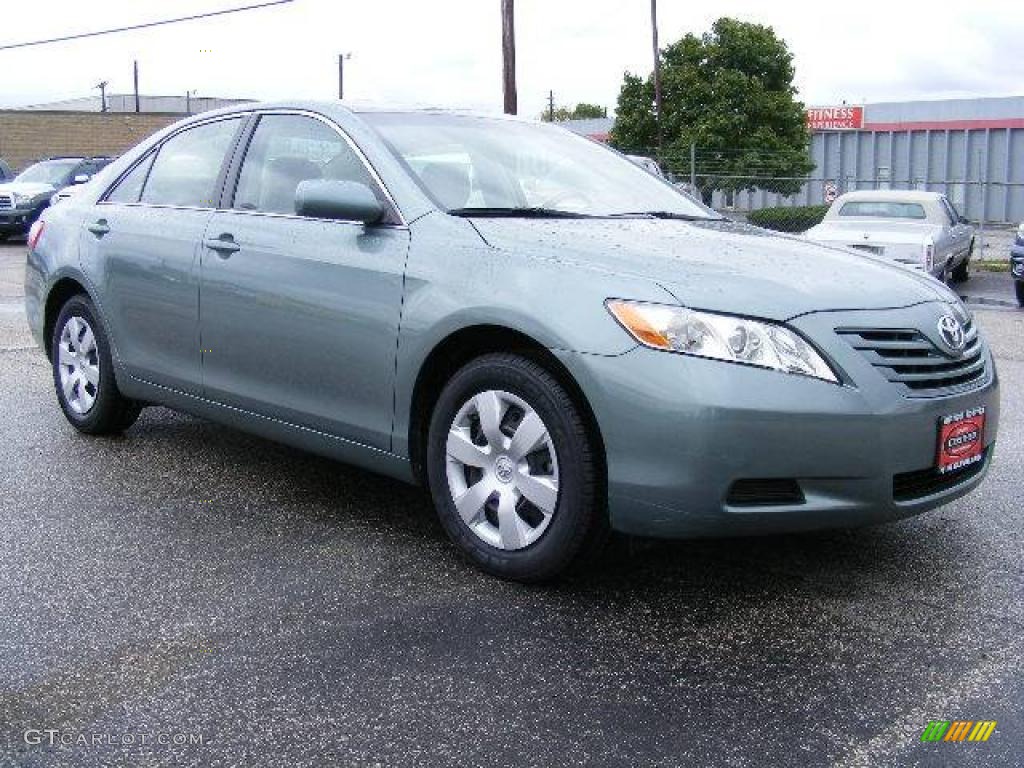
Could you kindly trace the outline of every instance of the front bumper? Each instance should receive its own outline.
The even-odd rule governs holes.
[[[1024,281],[1024,240],[1018,238],[1015,243],[1011,246],[1010,257],[1011,274],[1014,279],[1020,281]]]
[[[818,345],[848,374],[850,384],[842,385],[735,364],[695,358],[638,348],[616,358],[558,353],[583,387],[602,433],[606,449],[610,520],[616,530],[638,535],[673,537],[749,534],[863,525],[909,517],[953,500],[979,485],[992,459],[999,420],[998,378],[988,349],[986,375],[968,390],[944,397],[907,397],[837,336],[833,342]],[[950,483],[908,482],[922,480],[936,461],[939,418],[978,405],[986,406],[985,461]],[[727,500],[735,482],[765,479],[795,480],[803,494],[803,502],[733,505]],[[817,313],[790,322],[817,342],[831,329],[849,320],[850,313]]]
[[[0,233],[7,234],[21,234],[27,232],[31,225],[37,217],[37,211],[30,209],[0,209]]]

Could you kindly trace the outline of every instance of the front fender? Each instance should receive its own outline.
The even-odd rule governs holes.
[[[524,335],[551,350],[612,356],[623,354],[638,345],[607,312],[605,300],[618,297],[662,303],[677,303],[674,297],[654,281],[590,269],[544,256],[512,252],[491,247],[482,240],[470,222],[440,215],[419,220],[413,230],[407,267],[398,345],[393,451],[405,456],[414,388],[423,365],[433,350],[453,334],[474,326],[495,326]]]

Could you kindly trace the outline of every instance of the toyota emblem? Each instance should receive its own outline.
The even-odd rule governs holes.
[[[938,321],[938,327],[939,333],[943,341],[953,352],[959,353],[963,351],[965,344],[965,335],[963,327],[960,321],[954,315],[946,314]]]

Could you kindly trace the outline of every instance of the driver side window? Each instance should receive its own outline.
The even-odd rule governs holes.
[[[355,182],[366,186],[381,199],[377,186],[362,161],[338,132],[320,120],[300,115],[264,115],[260,119],[246,152],[231,208],[238,210],[295,215],[296,190],[302,181],[322,179]]]

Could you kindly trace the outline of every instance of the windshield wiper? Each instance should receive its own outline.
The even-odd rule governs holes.
[[[539,207],[466,207],[462,208],[449,209],[448,213],[455,216],[470,217],[478,216],[483,217],[537,218],[591,218],[590,215],[563,210]]]
[[[608,214],[608,218],[625,218],[646,216],[651,218],[690,221],[711,221],[720,220],[725,217],[716,217],[704,215],[690,214],[676,212],[663,210],[649,210],[645,211],[628,212]]]

